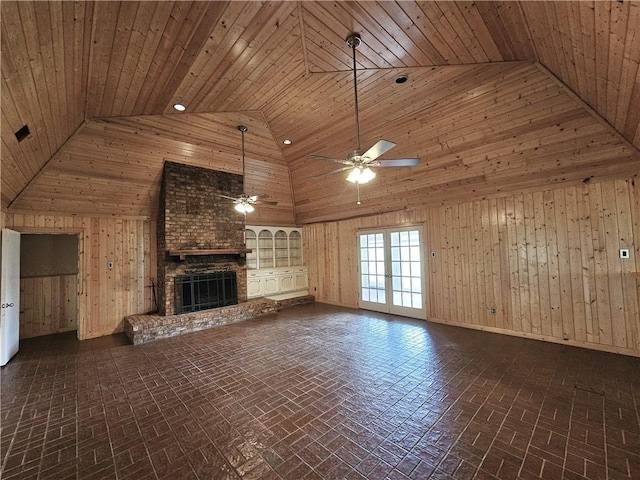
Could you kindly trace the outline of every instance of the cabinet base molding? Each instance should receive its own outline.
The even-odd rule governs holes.
[[[303,290],[291,292],[280,294],[275,295],[271,295],[264,297],[273,300],[280,301],[299,297],[308,296],[308,290],[306,289],[304,290]]]

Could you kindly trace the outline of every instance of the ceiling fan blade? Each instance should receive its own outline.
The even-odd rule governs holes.
[[[309,155],[309,159],[313,160],[332,161],[337,163],[341,163],[347,165],[353,165],[353,163],[349,160],[343,159],[339,159],[328,157],[316,155]]]
[[[381,139],[375,144],[362,154],[362,156],[371,159],[369,160],[374,160],[396,146],[396,144],[392,142],[385,140]]]
[[[276,201],[258,200],[257,199],[254,203],[257,205],[276,205],[279,203]]]
[[[376,166],[383,167],[394,167],[411,166],[415,166],[419,164],[420,160],[419,158],[405,158],[401,159],[397,159],[379,160],[375,162]]]
[[[314,178],[320,178],[331,175],[337,173],[342,172],[346,170],[349,170],[353,168],[353,166],[348,166],[344,167],[334,170],[318,175],[314,176]]]
[[[216,194],[216,196],[227,199],[235,201],[238,200],[236,197],[233,197],[225,195],[220,194]]]

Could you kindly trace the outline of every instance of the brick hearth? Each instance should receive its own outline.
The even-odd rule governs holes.
[[[253,299],[236,305],[187,314],[171,315],[134,315],[125,317],[124,321],[126,334],[131,343],[136,344],[146,343],[157,339],[171,337],[185,333],[193,332],[232,323],[273,314],[284,308],[304,304],[313,303],[315,298],[311,295],[307,295],[283,300],[274,300],[266,298]]]

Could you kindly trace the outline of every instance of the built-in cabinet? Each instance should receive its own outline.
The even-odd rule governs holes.
[[[247,253],[246,260],[248,269],[247,276],[247,293],[249,298],[290,294],[307,294],[308,282],[308,276],[307,267],[303,265],[302,246],[302,237],[300,229],[289,227],[255,226],[247,226],[245,234],[246,249],[251,249],[251,253]]]

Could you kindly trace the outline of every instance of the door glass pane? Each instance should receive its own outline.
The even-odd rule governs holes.
[[[403,276],[407,276],[407,277],[411,276],[411,263],[406,261],[405,261],[401,263],[402,268],[401,269],[401,275]]]
[[[367,302],[380,303],[386,303],[385,296],[385,284],[384,245],[384,237],[382,233],[377,233],[373,234],[360,234],[359,239],[362,300]]]
[[[392,262],[392,274],[395,276],[401,276],[401,266],[400,262]]]
[[[418,277],[418,279],[421,275],[421,273],[420,262],[416,262],[415,261],[411,262],[411,276],[414,277]]]
[[[412,305],[412,300],[411,293],[407,292],[403,292],[402,295],[402,305],[405,306],[411,307]]]
[[[422,308],[422,295],[418,293],[413,293],[412,296],[412,304],[413,308]]]
[[[393,290],[393,304],[396,305],[402,305],[402,292]]]
[[[421,268],[420,243],[419,234],[418,229],[409,231],[392,232],[390,236],[393,245],[394,240],[399,245],[391,250],[392,260],[392,284],[393,292],[392,297],[394,306],[414,308],[422,308],[422,296],[423,282]]]
[[[400,245],[400,239],[399,232],[392,232],[390,236],[390,243],[391,247],[396,247]]]

